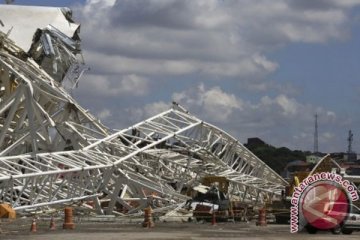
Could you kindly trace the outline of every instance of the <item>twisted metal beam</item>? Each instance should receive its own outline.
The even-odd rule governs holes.
[[[56,78],[39,66],[50,59],[41,60],[42,48],[45,43],[50,46],[52,42],[37,41],[30,53],[25,53],[3,33],[0,34],[0,200],[8,202],[17,210],[40,207],[79,201],[94,201],[98,212],[104,214],[128,214],[139,213],[150,203],[161,212],[179,206],[190,198],[187,194],[192,188],[202,183],[202,179],[210,175],[225,177],[229,182],[229,198],[260,205],[274,194],[279,194],[287,183],[269,167],[229,134],[220,129],[193,116],[178,104],[174,104],[171,109],[125,129],[111,134],[106,126],[80,106],[70,95],[64,87],[67,80],[72,84],[78,81],[81,73],[76,71],[81,64],[76,62],[73,53],[69,50],[62,58],[67,56],[71,59],[63,70],[68,69],[62,80],[57,73]],[[32,61],[31,54],[35,54],[39,62]],[[51,57],[53,53],[46,52],[44,47],[46,57]],[[57,39],[56,44],[63,44],[61,39]],[[77,48],[74,54],[81,50]]]

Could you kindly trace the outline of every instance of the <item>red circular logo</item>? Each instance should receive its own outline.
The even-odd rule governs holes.
[[[331,182],[323,182],[313,186],[309,186],[303,194],[301,208],[303,215],[307,222],[318,229],[326,230],[331,229],[339,225],[344,221],[348,214],[349,210],[349,200],[347,195],[342,188],[338,186]]]

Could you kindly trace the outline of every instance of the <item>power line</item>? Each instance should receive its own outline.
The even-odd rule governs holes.
[[[315,117],[315,124],[314,139],[314,150],[313,150],[315,154],[319,152],[318,147],[318,114],[316,113],[314,117]]]

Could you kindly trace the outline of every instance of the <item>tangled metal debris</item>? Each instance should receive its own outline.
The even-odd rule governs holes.
[[[151,202],[158,212],[167,212],[182,205],[190,198],[186,193],[200,184],[203,177],[210,176],[226,177],[229,182],[229,198],[260,205],[275,194],[279,195],[286,182],[263,162],[234,138],[220,129],[197,118],[175,103],[171,109],[118,132],[113,133],[97,119],[81,107],[70,95],[68,91],[77,83],[85,67],[81,57],[79,26],[71,21],[71,12],[67,9],[2,5],[0,9],[0,16],[2,23],[0,30],[0,200],[11,204],[14,209],[18,210],[80,201],[93,206],[99,214],[137,214]],[[48,21],[49,25],[44,25],[44,20]]]

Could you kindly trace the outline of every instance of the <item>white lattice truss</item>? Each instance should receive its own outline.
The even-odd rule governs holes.
[[[183,203],[190,198],[184,194],[184,189],[190,189],[200,183],[202,178],[210,175],[226,177],[230,181],[229,198],[260,205],[275,194],[280,194],[286,182],[264,163],[235,139],[223,131],[191,115],[180,106],[174,105],[171,109],[128,128],[110,135],[108,129],[78,104],[59,83],[43,70],[31,58],[22,56],[20,49],[3,34],[1,36],[0,65],[0,200],[9,203],[17,210],[67,203],[83,200],[87,202],[93,201],[98,212],[107,214],[138,213],[151,201],[158,211],[166,210]]]
[[[209,175],[223,176],[230,180],[230,196],[241,200],[261,204],[263,200],[274,194],[279,194],[285,182],[272,170],[232,137],[220,130],[178,109],[171,109],[152,118],[100,140],[79,150],[48,153],[40,153],[34,156],[30,154],[0,158],[0,180],[1,198],[10,203],[17,209],[41,206],[90,198],[99,199],[107,199],[109,202],[105,213],[116,212],[116,206],[120,205],[131,213],[141,210],[148,203],[148,197],[154,193],[159,207],[184,202],[189,198],[181,194],[181,190],[185,187],[189,188],[199,183],[202,177]],[[138,201],[135,208],[130,205],[130,201]]]

